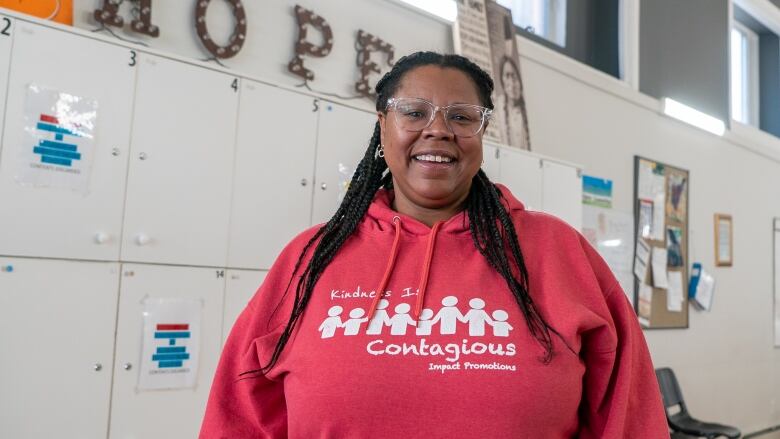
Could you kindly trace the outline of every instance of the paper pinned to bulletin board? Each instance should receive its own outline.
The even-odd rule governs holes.
[[[688,217],[689,171],[648,159],[635,156],[635,191],[634,202],[637,243],[634,252],[636,262],[641,256],[647,258],[648,248],[650,256],[646,267],[635,267],[634,291],[637,297],[637,313],[643,326],[649,328],[688,328],[688,298],[684,291],[688,275],[688,252],[689,232]]]
[[[198,300],[169,298],[146,298],[143,303],[144,307],[143,315],[144,325],[141,365],[137,388],[143,390],[194,388],[197,383],[201,330],[202,302]]]

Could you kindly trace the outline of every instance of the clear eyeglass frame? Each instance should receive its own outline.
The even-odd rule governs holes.
[[[394,111],[397,124],[408,131],[415,132],[421,131],[429,127],[435,119],[437,113],[441,112],[444,118],[445,123],[451,133],[460,137],[471,137],[477,135],[484,127],[487,121],[491,120],[493,110],[479,105],[457,103],[444,106],[437,106],[427,100],[420,98],[393,97],[387,100],[386,111],[396,110],[398,106],[407,103],[425,104],[431,109],[428,121],[424,125],[417,123],[421,126],[412,129],[408,128],[409,124],[403,120],[399,112]],[[461,109],[477,110],[480,114],[480,123],[466,129],[463,125],[455,125],[451,124],[449,116],[451,111]]]

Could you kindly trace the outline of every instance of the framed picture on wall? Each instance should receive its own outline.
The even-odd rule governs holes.
[[[733,224],[731,215],[721,214],[715,214],[714,220],[715,234],[715,254],[716,266],[733,266]]]

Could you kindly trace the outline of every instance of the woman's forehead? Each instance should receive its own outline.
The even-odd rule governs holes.
[[[421,66],[408,71],[401,79],[400,84],[395,96],[402,97],[416,97],[425,99],[435,102],[439,101],[454,102],[465,102],[479,104],[480,100],[476,84],[468,74],[456,68],[435,66]]]

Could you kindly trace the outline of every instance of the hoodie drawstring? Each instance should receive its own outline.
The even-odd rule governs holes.
[[[435,243],[439,229],[444,222],[440,221],[433,225],[429,238],[415,306],[413,315],[413,319],[417,324],[424,302],[424,296],[427,288]],[[399,247],[401,227],[400,222],[400,217],[394,215],[393,220],[395,228],[395,235],[385,272],[379,286],[376,290],[376,294],[369,308],[369,313],[367,319],[370,322],[373,318],[378,304],[382,297],[393,271],[397,257]]]
[[[375,290],[376,294],[370,306],[369,310],[368,321],[370,322],[372,319],[379,301],[382,297],[385,289],[387,285],[396,261],[400,239],[400,233],[401,229],[400,224],[400,217],[394,215],[393,220],[395,228],[395,235],[386,269],[379,287]]]
[[[440,221],[434,224],[430,234],[423,269],[414,312],[413,319],[417,322],[423,306],[425,292],[427,287],[435,242],[438,231],[443,222]]]

